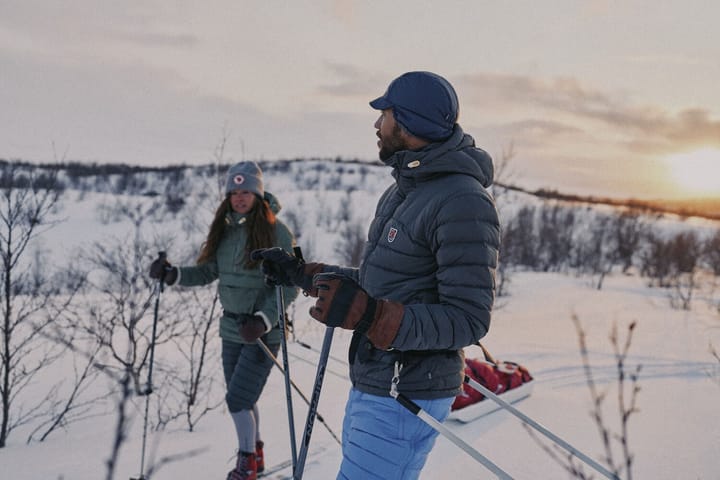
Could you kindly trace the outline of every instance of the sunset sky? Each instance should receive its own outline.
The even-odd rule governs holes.
[[[507,179],[526,188],[550,187],[565,192],[643,198],[720,194],[720,4],[714,0],[650,1],[410,1],[352,1],[130,0],[121,2],[101,0],[0,1],[0,158],[47,162],[56,159],[153,165],[209,163],[220,140],[226,138],[225,160],[315,157],[378,158],[373,124],[377,114],[366,103],[382,93],[393,78],[408,70],[430,70],[445,76],[456,86],[461,103],[460,125],[497,159],[512,148]]]

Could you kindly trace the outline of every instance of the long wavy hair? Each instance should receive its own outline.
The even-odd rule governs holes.
[[[247,230],[247,241],[243,261],[244,268],[249,269],[257,268],[259,261],[254,261],[250,259],[249,253],[256,249],[273,247],[276,241],[275,228],[276,218],[267,201],[256,195],[256,200],[252,208],[247,214],[245,226]],[[228,223],[228,216],[232,211],[229,193],[218,207],[210,227],[209,232],[197,259],[198,264],[206,263],[214,256]]]

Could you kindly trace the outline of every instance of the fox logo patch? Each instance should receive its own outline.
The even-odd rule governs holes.
[[[387,238],[388,242],[391,243],[395,240],[398,232],[397,228],[391,227],[388,233]]]

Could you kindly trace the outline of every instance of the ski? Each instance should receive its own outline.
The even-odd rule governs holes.
[[[292,469],[293,464],[292,459],[288,459],[273,465],[267,466],[263,472],[257,474],[257,479],[264,478],[271,480],[293,480],[293,472],[291,471],[286,475],[281,475],[280,473],[287,469]],[[310,458],[318,456],[326,450],[323,446],[308,454]],[[277,474],[277,476],[271,476]]]
[[[257,474],[257,478],[263,478],[272,475],[292,466],[293,462],[291,458],[287,460],[279,463],[272,466],[267,467],[261,472]]]

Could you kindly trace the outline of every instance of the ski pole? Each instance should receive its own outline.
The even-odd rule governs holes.
[[[391,382],[390,395],[411,413],[423,421],[432,428],[447,438],[453,443],[467,453],[493,473],[499,480],[514,480],[511,476],[456,435],[444,425],[425,411],[413,401],[398,391],[397,387],[399,383],[402,364],[396,361],[394,375]]]
[[[444,425],[421,408],[421,407],[401,393],[398,393],[395,399],[408,410],[434,429],[450,440],[454,444],[459,447],[497,476],[498,479],[505,480],[514,480],[511,476],[456,435]]]
[[[317,409],[326,366],[333,338],[334,327],[326,327],[315,379],[312,395],[307,415],[305,428],[299,454],[298,461],[293,471],[293,479],[298,480],[302,479],[304,467],[307,456],[314,420],[317,414]]]
[[[281,344],[283,356],[285,386],[287,405],[288,419],[290,438],[292,463],[294,471],[297,462],[297,446],[295,434],[295,425],[293,412],[292,395],[290,378],[288,352],[287,347],[286,328],[284,298],[284,293],[281,285],[276,285],[277,306],[279,323],[281,331]]]
[[[481,393],[495,402],[503,408],[520,419],[525,423],[544,435],[570,453],[586,463],[604,476],[612,480],[620,480],[618,476],[609,471],[601,465],[588,456],[584,454],[568,443],[535,421],[501,398],[481,384],[468,376],[465,376],[465,382],[477,391]]]
[[[275,356],[266,344],[261,339],[257,339],[258,344],[268,357],[283,374],[284,376],[285,371]],[[319,413],[317,413],[317,418],[325,427],[338,444],[341,445],[341,441]],[[310,402],[306,395],[305,395],[291,378],[290,383],[295,390],[309,407]]]
[[[145,389],[143,394],[148,396],[153,392],[152,379],[152,375],[154,363],[154,356],[159,310],[160,297],[164,290],[164,281],[165,273],[164,269],[157,284],[157,293],[154,308],[154,316],[150,349],[150,354],[147,380]],[[167,257],[166,252],[160,251],[157,258],[163,262]]]
[[[141,456],[140,475],[137,479],[131,478],[131,480],[146,480],[144,473],[144,467],[146,447],[147,431],[148,418],[150,395],[153,391],[152,380],[152,376],[154,361],[154,354],[156,338],[160,298],[164,288],[164,269],[163,272],[158,280],[156,290],[156,296],[154,308],[154,315],[151,340],[150,345],[150,352],[147,381],[145,389],[139,393],[145,397],[145,407],[143,427],[143,432]],[[165,251],[159,251],[157,260],[164,261],[167,256]]]

